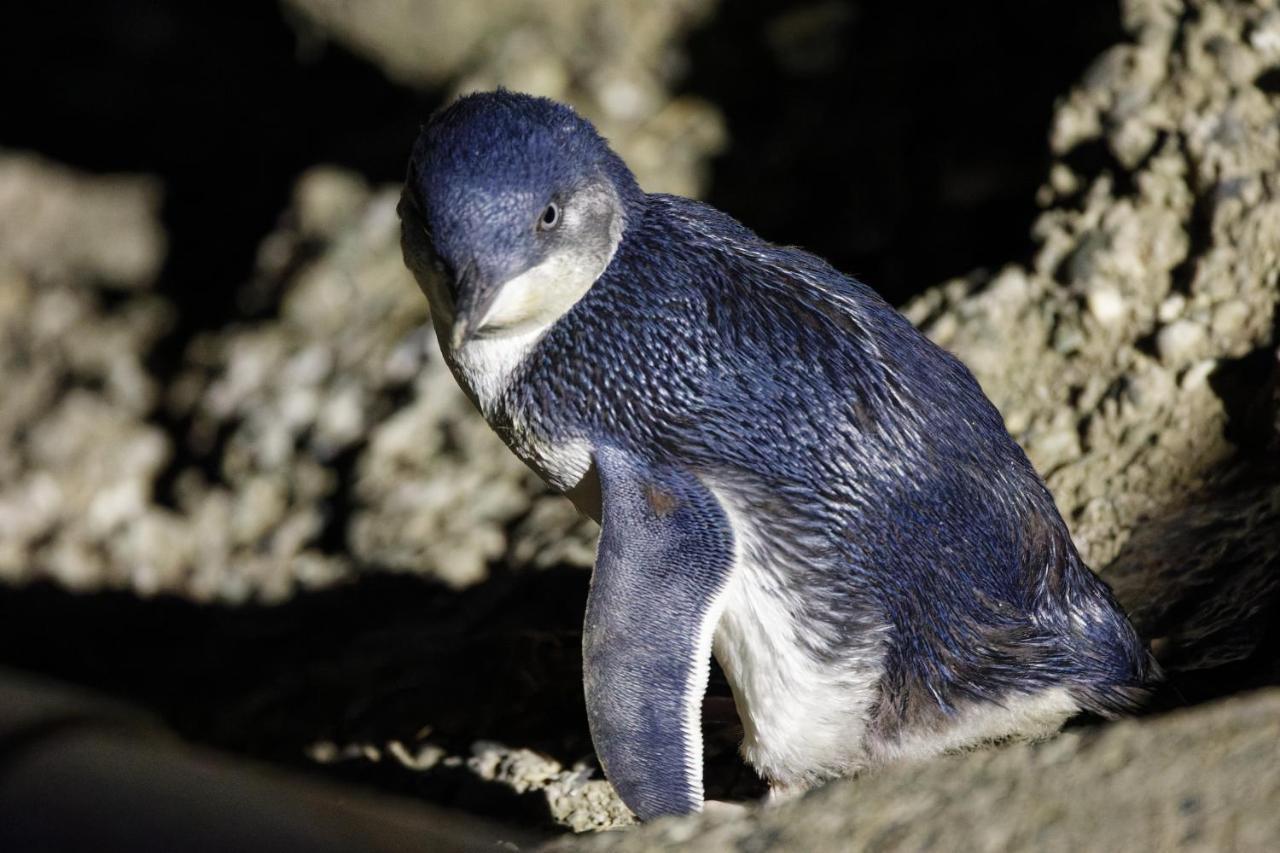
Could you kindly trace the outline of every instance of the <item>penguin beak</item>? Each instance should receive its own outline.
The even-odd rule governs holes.
[[[463,268],[456,277],[454,291],[455,295],[454,318],[451,334],[451,349],[456,352],[476,337],[481,330],[486,316],[495,301],[499,288],[488,276],[483,274],[473,260]]]

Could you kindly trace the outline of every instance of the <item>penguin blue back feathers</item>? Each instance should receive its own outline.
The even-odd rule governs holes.
[[[1043,736],[1082,709],[1111,716],[1134,706],[1155,673],[1148,655],[1104,584],[1082,562],[1048,491],[967,368],[920,333],[872,290],[803,250],[769,244],[723,213],[685,198],[645,193],[588,122],[552,101],[501,91],[464,97],[431,118],[415,147],[401,206],[405,260],[427,295],[444,356],[460,383],[511,449],[603,526],[584,627],[584,683],[592,736],[607,776],[641,819],[702,807],[701,703],[712,653],[726,672],[744,728],[743,755],[781,795],[891,762],[1018,735]]]

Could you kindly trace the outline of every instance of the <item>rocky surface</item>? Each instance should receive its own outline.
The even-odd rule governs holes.
[[[698,196],[706,185],[706,159],[725,143],[722,119],[715,107],[691,95],[672,96],[672,86],[685,70],[686,61],[680,47],[684,34],[710,16],[715,0],[662,0],[646,3],[618,3],[607,0],[575,0],[551,3],[534,0],[487,0],[461,5],[443,0],[374,0],[356,5],[334,0],[288,0],[304,33],[339,42],[378,63],[392,77],[411,84],[445,88],[454,94],[506,86],[572,103],[610,139],[648,191]]]
[[[319,582],[358,569],[422,572],[457,589],[485,579],[490,563],[549,566],[569,560],[588,566],[591,556],[589,528],[511,455],[477,416],[444,365],[427,320],[425,303],[403,266],[399,249],[396,187],[371,190],[348,174],[321,168],[301,178],[288,224],[265,243],[255,287],[268,290],[283,281],[277,319],[218,332],[195,341],[188,352],[190,368],[176,382],[169,400],[172,414],[189,425],[188,444],[198,457],[217,459],[220,484],[211,484],[193,469],[178,476],[177,491],[194,508],[229,491],[237,513],[252,524],[231,547],[241,549],[226,565],[242,564],[267,541],[274,561],[261,582],[282,593],[314,560]]]
[[[1280,833],[1280,816],[1274,805],[1280,794],[1280,691],[1271,690],[1155,719],[1121,722],[1099,729],[1069,732],[1041,745],[1019,745],[895,768],[868,778],[832,783],[798,800],[727,819],[711,815],[682,820],[666,820],[632,831],[552,844],[544,850],[618,851],[905,850],[1001,851],[1006,850],[1270,850]]]
[[[145,288],[153,284],[165,255],[165,234],[157,219],[162,193],[157,181],[142,176],[84,177],[30,155],[0,152],[0,263],[39,280],[84,281],[107,288],[131,290]]]
[[[426,323],[425,304],[399,258],[395,188],[372,191],[351,175],[321,168],[300,179],[286,223],[262,244],[258,268],[243,297],[253,305],[280,299],[277,317],[203,335],[191,342],[173,381],[163,389],[146,362],[171,321],[172,307],[151,294],[111,301],[108,289],[144,290],[164,257],[156,189],[145,179],[90,179],[15,156],[0,164],[0,222],[15,235],[0,262],[6,402],[0,437],[11,450],[0,463],[0,575],[14,581],[49,576],[75,589],[122,588],[214,601],[283,600],[299,589],[328,585],[368,569],[420,572],[456,588],[481,581],[492,562],[544,566],[591,562],[591,529],[537,482],[475,415],[444,366]],[[28,201],[43,200],[33,218]]]
[[[4,405],[0,411],[0,578],[11,582],[49,574],[71,588],[92,588],[105,583],[129,583],[129,572],[114,555],[120,526],[143,511],[151,497],[151,484],[168,459],[169,443],[163,432],[145,421],[162,390],[145,365],[145,357],[172,320],[171,307],[147,292],[164,260],[165,239],[157,218],[161,195],[154,181],[143,177],[90,178],[26,155],[0,153],[0,387],[4,387]]]
[[[414,773],[464,768],[482,781],[502,786],[519,796],[531,792],[542,796],[549,816],[555,823],[576,833],[619,828],[634,825],[636,820],[592,762],[581,762],[568,769],[546,754],[523,748],[512,749],[499,742],[476,741],[468,755],[451,754],[436,744],[420,743],[408,748],[402,741],[391,741],[382,747],[370,744],[350,744],[340,747],[326,740],[309,746],[308,755],[322,765],[340,762],[393,762]]]
[[[438,791],[480,782],[537,802],[537,815],[577,830],[625,825],[631,818],[590,763],[574,670],[576,612],[543,624],[517,608],[519,631],[508,625],[527,570],[547,569],[564,601],[528,604],[567,612],[583,593],[596,531],[512,458],[470,408],[441,363],[420,296],[399,259],[394,187],[371,187],[349,172],[320,166],[301,176],[278,227],[262,241],[254,273],[240,290],[246,318],[181,342],[176,366],[155,363],[176,308],[152,292],[166,252],[156,183],[144,177],[89,177],[19,154],[0,154],[0,182],[0,580],[17,585],[44,578],[74,590],[116,589],[242,607],[260,630],[340,583],[392,572],[423,577],[423,617],[367,598],[374,640],[349,637],[330,610],[287,653],[260,667],[272,685],[232,683],[235,735],[218,738],[250,750],[265,734],[343,772],[391,766]],[[1280,681],[1280,501],[1275,309],[1280,288],[1280,17],[1272,3],[1128,0],[1121,5],[1129,39],[1102,54],[1056,108],[1032,259],[940,285],[904,308],[913,321],[969,364],[1049,483],[1088,561],[1111,582],[1171,675],[1158,711]],[[1064,735],[1048,744],[977,753],[830,786],[796,803],[734,821],[676,821],[595,842],[756,849],[825,846],[1122,846],[1245,847],[1278,829],[1261,804],[1276,794],[1277,695],[1262,691],[1247,698]],[[696,193],[721,134],[714,107],[667,94],[680,69],[679,41],[710,3],[571,3],[563,13],[533,15],[534,2],[484,2],[443,29],[432,29],[434,2],[376,2],[355,17],[344,3],[290,0],[300,24],[372,57],[397,78],[453,92],[500,82],[569,99],[604,126],[650,188]],[[411,673],[436,667],[456,680],[448,685]],[[598,49],[576,54],[585,27]],[[546,697],[573,694],[569,709]],[[506,718],[476,711],[501,705]]]
[[[191,467],[176,476],[175,493],[189,517],[198,517],[211,503],[232,517],[230,541],[221,546],[223,571],[242,571],[250,591],[283,597],[294,582],[323,582],[362,567],[426,572],[455,587],[483,580],[488,562],[504,556],[507,525],[528,510],[536,485],[531,476],[474,417],[445,367],[425,324],[425,305],[400,261],[395,189],[371,191],[350,175],[321,168],[300,180],[288,224],[264,244],[254,288],[269,289],[284,278],[278,318],[215,332],[196,340],[188,351],[188,368],[175,382],[168,402],[171,414],[185,425],[191,454],[217,464],[212,478]]]
[[[1274,346],[1277,279],[1280,274],[1280,143],[1276,95],[1256,82],[1280,60],[1275,34],[1280,18],[1268,3],[1184,4],[1135,2],[1123,4],[1133,42],[1118,45],[1100,56],[1056,111],[1051,139],[1056,161],[1040,196],[1047,209],[1033,227],[1040,246],[1030,266],[1009,266],[987,280],[952,282],[907,306],[909,316],[971,366],[1048,482],[1088,560],[1099,568],[1114,558],[1142,521],[1196,492],[1237,450],[1223,429],[1231,414],[1213,380],[1235,360]]]

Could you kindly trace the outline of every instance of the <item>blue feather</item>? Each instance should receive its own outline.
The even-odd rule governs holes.
[[[887,669],[906,692],[937,697],[944,708],[962,699],[997,699],[1009,690],[1066,685],[1092,710],[1109,714],[1126,707],[1150,675],[1147,653],[1101,581],[1083,564],[1046,488],[967,368],[916,330],[872,290],[800,249],[773,246],[714,208],[682,198],[650,195],[604,276],[537,346],[505,401],[512,414],[552,443],[583,435],[596,444],[615,444],[659,464],[741,474],[745,479],[794,496],[787,505],[824,536],[828,561],[797,568],[794,583],[848,594],[815,596],[811,619],[839,624],[850,609],[874,607],[894,628]]]

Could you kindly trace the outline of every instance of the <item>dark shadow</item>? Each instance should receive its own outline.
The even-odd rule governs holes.
[[[1228,480],[1161,518],[1142,525],[1104,574],[1141,634],[1148,638],[1167,678],[1150,710],[1161,710],[1205,701],[1280,682],[1280,508],[1280,492],[1274,485],[1243,487],[1239,480]]]
[[[854,0],[797,4],[774,2],[722,4],[710,24],[691,39],[692,67],[686,90],[707,97],[727,113],[730,149],[716,161],[709,200],[773,241],[802,245],[869,283],[896,305],[951,276],[1027,257],[1031,249],[1029,227],[1036,213],[1034,194],[1047,175],[1049,123],[1055,99],[1065,93],[1099,52],[1123,38],[1114,0],[998,0],[920,5]]]
[[[304,594],[281,606],[202,606],[172,597],[142,600],[125,593],[72,594],[48,584],[0,591],[0,663],[87,685],[154,711],[183,737],[261,758],[314,769],[304,750],[316,741],[385,745],[391,739],[414,745],[427,725],[430,742],[465,756],[477,736],[542,751],[568,765],[593,755],[583,707],[580,668],[580,626],[588,581],[586,572],[566,569],[516,577],[505,576],[463,592],[454,592],[411,577],[370,576],[340,588]],[[532,808],[546,818],[546,803],[538,796],[517,810],[521,797],[457,770],[414,774],[391,759],[374,764],[337,764],[334,772],[447,804],[505,816]]]
[[[1274,66],[1263,71],[1255,78],[1254,83],[1259,89],[1268,94],[1273,95],[1280,94],[1280,66]]]
[[[303,594],[283,605],[210,606],[167,596],[145,600],[126,593],[73,594],[45,582],[21,589],[0,587],[0,663],[88,686],[153,711],[186,739],[394,791],[476,813],[531,824],[550,823],[545,797],[536,791],[519,796],[507,786],[486,783],[463,767],[438,766],[427,772],[412,771],[395,760],[336,762],[322,770],[305,753],[317,741],[381,746],[395,739],[411,747],[423,739],[465,757],[478,737],[543,753],[570,767],[579,761],[595,767],[582,696],[580,646],[588,573],[568,568],[517,575],[500,573],[485,583],[459,593],[409,576],[370,575],[343,587]],[[763,791],[734,753],[740,733],[731,717],[708,722],[708,790],[713,797],[749,797]],[[723,703],[729,688],[720,676],[709,691]]]
[[[1274,348],[1267,346],[1241,358],[1222,362],[1210,380],[1227,413],[1225,435],[1238,449],[1237,456],[1206,476],[1206,486],[1186,500],[1138,526],[1114,562],[1103,572],[1140,633],[1147,637],[1168,678],[1151,709],[1158,710],[1193,704],[1280,682],[1280,484],[1280,442],[1276,428],[1280,421],[1280,377]]]

